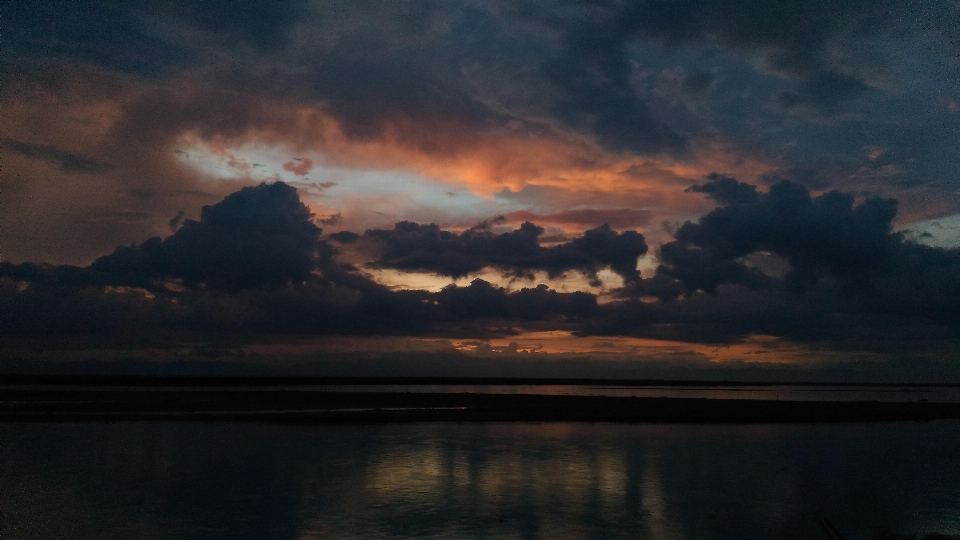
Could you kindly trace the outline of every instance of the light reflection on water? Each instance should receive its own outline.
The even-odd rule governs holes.
[[[669,386],[665,385],[641,386],[537,384],[539,385],[350,385],[299,387],[303,389],[348,392],[400,392],[563,395],[582,395],[624,397],[660,397],[681,398],[821,401],[903,401],[960,402],[960,387],[954,386],[945,387],[927,386],[900,387],[811,385],[785,385],[741,386],[735,385],[701,386]]]
[[[876,527],[887,527],[902,535],[929,532],[960,534],[960,427],[958,421],[904,423],[723,426],[548,423],[436,423],[359,426],[286,426],[234,423],[0,424],[0,538],[498,538],[541,539],[616,538],[664,539],[823,538],[816,522],[828,516],[849,540],[873,538]]]

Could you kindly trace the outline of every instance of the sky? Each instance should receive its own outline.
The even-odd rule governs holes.
[[[55,358],[100,359],[363,359],[376,370],[411,354],[458,374],[453,359],[502,373],[578,360],[577,374],[681,365],[686,367],[855,365],[906,378],[920,364],[960,375],[960,8],[952,1],[695,0],[577,1],[205,1],[40,0],[0,4],[0,342],[14,366]]]

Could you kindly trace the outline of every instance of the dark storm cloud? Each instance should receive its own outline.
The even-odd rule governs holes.
[[[582,236],[567,243],[549,247],[540,247],[540,237],[545,230],[527,221],[510,233],[494,234],[486,222],[458,234],[442,230],[436,224],[424,225],[408,222],[400,222],[391,230],[368,230],[364,236],[383,242],[383,249],[376,264],[386,268],[425,271],[453,277],[462,277],[491,266],[518,276],[528,276],[534,271],[544,271],[553,278],[575,269],[596,281],[596,273],[606,266],[628,281],[634,281],[639,277],[636,269],[637,259],[648,250],[642,235],[634,231],[617,232],[605,225],[586,231]]]
[[[906,32],[919,23],[921,9],[912,9],[899,2],[883,1],[824,2],[819,0],[793,1],[742,0],[669,2],[650,0],[636,2],[609,1],[569,3],[559,9],[551,4],[525,4],[525,8],[513,10],[516,16],[544,25],[562,34],[563,51],[558,59],[545,65],[546,76],[570,96],[555,108],[558,119],[573,125],[591,123],[600,141],[615,150],[629,149],[640,153],[682,147],[685,137],[653,118],[648,105],[633,91],[631,45],[643,39],[655,39],[674,47],[685,45],[708,46],[719,43],[734,49],[765,52],[767,67],[796,79],[796,90],[780,93],[777,100],[785,107],[806,105],[820,112],[834,112],[842,102],[863,96],[872,89],[854,73],[837,71],[829,52],[835,37],[879,35],[889,32]],[[702,73],[686,80],[687,91],[702,91],[713,81],[712,75]],[[937,2],[929,2],[928,9],[936,9]]]
[[[951,339],[960,320],[960,249],[941,249],[913,243],[891,230],[897,201],[872,197],[855,204],[854,196],[835,190],[813,198],[804,186],[783,180],[764,193],[723,175],[711,175],[710,181],[691,190],[706,193],[721,205],[695,222],[687,222],[674,232],[674,240],[659,247],[660,264],[654,276],[638,282],[635,292],[660,299],[654,304],[630,300],[607,305],[600,316],[588,323],[587,332],[642,335],[648,337],[724,342],[759,333],[805,340],[831,340],[861,348],[882,347],[896,339],[926,340]]]
[[[327,236],[328,239],[343,244],[349,244],[355,242],[362,237],[361,235],[350,231],[339,231],[339,232],[331,234]]]
[[[177,231],[167,239],[153,238],[140,245],[118,248],[114,253],[98,259],[90,266],[90,271],[97,281],[108,284],[148,287],[163,279],[181,279],[191,287],[202,283],[211,288],[237,290],[302,282],[310,277],[314,266],[320,229],[311,221],[312,214],[300,201],[295,189],[280,182],[241,189],[215,205],[203,207],[199,221],[185,220]]]
[[[767,186],[775,184],[785,180],[804,185],[809,189],[820,190],[830,187],[831,182],[829,178],[815,170],[806,168],[795,167],[763,174],[758,178],[759,182]]]
[[[814,198],[801,186],[784,181],[761,193],[728,177],[716,175],[698,189],[726,201],[695,223],[684,224],[660,250],[661,265],[655,275],[640,280],[632,266],[645,247],[640,236],[599,227],[566,244],[545,248],[536,243],[541,231],[532,224],[499,236],[482,227],[457,235],[432,226],[403,223],[393,230],[365,232],[367,239],[381,238],[387,252],[447,269],[440,254],[475,264],[499,264],[507,271],[560,268],[573,263],[592,269],[605,264],[630,277],[617,300],[600,304],[592,293],[558,293],[543,285],[511,292],[477,279],[464,288],[451,285],[436,293],[420,290],[390,290],[351,265],[336,262],[336,250],[324,241],[292,188],[281,183],[244,189],[205,210],[200,221],[187,221],[173,237],[119,249],[88,267],[0,263],[0,327],[4,336],[111,336],[140,344],[199,334],[239,340],[265,335],[445,335],[477,338],[508,334],[527,328],[573,330],[583,335],[622,335],[690,342],[729,344],[757,334],[859,351],[890,352],[906,342],[915,354],[935,355],[940,344],[957,338],[960,307],[960,250],[937,249],[910,243],[889,230],[896,205],[887,199],[869,199],[855,205],[852,196],[834,191]],[[338,242],[359,241],[361,235],[336,233]],[[777,260],[787,269],[773,272]]]
[[[167,280],[181,280],[186,287],[200,286],[235,292],[243,289],[282,286],[288,283],[300,283],[311,278],[317,259],[320,230],[312,221],[312,214],[300,201],[295,189],[281,182],[244,188],[215,205],[203,207],[199,221],[183,220],[178,230],[166,239],[152,238],[141,244],[117,248],[113,253],[99,258],[86,268],[3,263],[0,275],[19,281],[68,285],[130,286],[157,289]]]
[[[507,321],[574,320],[588,317],[596,311],[596,298],[592,294],[580,292],[568,293],[555,292],[543,284],[533,288],[524,288],[514,292],[509,292],[477,278],[465,287],[450,285],[429,297],[437,303],[438,313],[442,320],[463,320],[479,318],[499,319]]]
[[[736,179],[715,173],[711,173],[707,178],[710,181],[704,184],[691,186],[687,191],[691,192],[704,193],[711,199],[722,205],[728,205],[740,203],[746,203],[756,201],[759,197],[755,186],[737,181]]]
[[[56,285],[35,280],[26,290],[7,280],[0,280],[0,336],[60,335],[127,336],[141,346],[171,333],[184,336],[199,335],[229,339],[257,338],[266,334],[303,335],[450,335],[480,337],[506,332],[514,325],[546,320],[569,325],[596,313],[596,298],[589,293],[560,293],[542,286],[510,292],[478,279],[466,287],[450,286],[434,294],[424,291],[392,291],[354,273],[349,280],[337,275],[334,282],[318,279],[298,287],[247,289],[229,294],[209,289],[159,290],[148,296],[135,289],[127,290],[67,284],[62,278]],[[490,320],[499,321],[504,330],[490,330]],[[33,277],[21,265],[17,277]],[[40,269],[42,275],[50,276],[49,269]]]
[[[9,149],[25,156],[55,164],[63,172],[67,174],[98,174],[108,172],[113,169],[112,165],[100,162],[86,156],[65,151],[52,145],[40,145],[14,140],[4,140],[0,142],[0,147]]]
[[[546,78],[561,90],[563,97],[552,106],[552,111],[561,122],[576,129],[595,133],[601,146],[617,152],[630,151],[641,154],[655,153],[664,150],[680,151],[685,148],[686,138],[655,118],[650,106],[638,97],[631,84],[632,66],[626,53],[626,38],[611,30],[614,23],[606,21],[598,22],[581,21],[569,29],[560,57],[543,65]]]
[[[254,0],[239,2],[224,0],[202,1],[184,0],[136,1],[108,0],[79,0],[73,1],[47,0],[40,2],[7,2],[2,9],[6,29],[18,35],[11,43],[11,52],[36,57],[72,57],[114,69],[156,77],[197,62],[202,54],[196,47],[165,35],[163,29],[184,25],[223,35],[230,41],[252,44],[259,49],[274,50],[285,44],[288,30],[307,13],[308,3],[304,0],[281,2]]]
[[[775,67],[789,71],[806,72],[818,69],[824,62],[822,55],[831,38],[843,32],[870,33],[886,30],[896,25],[910,23],[893,17],[892,13],[911,15],[902,3],[891,0],[857,0],[840,3],[818,0],[791,1],[787,0],[696,0],[681,2],[647,0],[627,3],[603,2],[595,3],[608,12],[608,30],[618,36],[645,35],[662,39],[671,44],[700,43],[719,40],[735,47],[766,49],[770,54],[768,61]]]
[[[381,136],[389,127],[411,123],[422,125],[408,127],[420,132],[408,134],[413,138],[430,139],[428,130],[459,130],[462,137],[477,129],[504,123],[506,118],[480,103],[460,75],[459,61],[440,44],[432,43],[412,52],[406,49],[394,51],[375,36],[363,36],[341,44],[336,50],[314,58],[311,80],[303,82],[309,85],[311,97],[326,104],[325,109],[339,121],[346,135],[363,140]],[[457,146],[451,142],[436,141],[421,148],[426,153],[444,153],[444,144]],[[363,51],[378,51],[368,56]]]
[[[448,156],[471,146],[479,134],[529,130],[555,137],[565,130],[586,136],[612,152],[682,153],[705,134],[740,142],[754,140],[748,131],[762,125],[776,133],[759,150],[771,150],[800,136],[799,149],[788,151],[785,166],[808,165],[831,148],[829,140],[847,142],[857,148],[893,137],[890,130],[858,130],[863,121],[896,123],[898,128],[921,117],[902,106],[912,91],[876,81],[900,81],[896,68],[915,70],[926,91],[949,85],[956,67],[934,66],[935,60],[911,66],[868,44],[874,39],[956,34],[945,21],[955,17],[957,8],[930,0],[908,6],[901,2],[741,1],[508,3],[490,6],[377,2],[340,3],[200,2],[170,0],[159,2],[69,2],[5,3],[14,46],[5,59],[80,61],[187,87],[198,84],[206,90],[168,100],[154,93],[124,111],[146,133],[135,138],[151,149],[169,146],[170,138],[194,130],[204,138],[237,136],[270,126],[279,139],[296,122],[264,102],[324,110],[353,141],[386,137],[421,155]],[[669,102],[678,96],[654,96],[649,87],[656,71],[683,65],[676,92],[695,95],[696,109],[682,113]],[[855,126],[817,127],[802,123],[783,126],[783,115],[842,114],[855,102],[872,106]],[[919,160],[906,172],[914,176],[952,172],[943,158]],[[937,146],[920,144],[910,152],[946,153],[954,125],[936,127]],[[755,70],[757,54],[767,57],[764,69]],[[307,144],[303,134],[286,134],[299,145]],[[712,60],[722,48],[725,60]]]
[[[153,238],[139,245],[123,247],[85,267],[0,262],[0,324],[3,335],[70,334],[109,334],[145,332],[146,337],[167,331],[224,334],[275,332],[317,334],[418,334],[443,331],[456,320],[468,325],[460,329],[476,336],[490,332],[482,326],[473,327],[471,321],[495,318],[510,321],[560,320],[572,321],[590,316],[596,309],[596,297],[586,293],[558,293],[543,285],[511,292],[477,279],[467,287],[450,286],[439,292],[389,290],[351,266],[334,261],[335,249],[319,239],[320,231],[293,188],[280,182],[241,189],[217,204],[204,207],[200,221],[185,220],[178,231],[166,239]],[[609,239],[600,232],[599,240],[618,241],[616,233]],[[593,248],[594,254],[604,251],[602,246]]]
[[[491,266],[513,275],[613,269],[628,282],[618,301],[599,305],[591,294],[565,295],[539,287],[511,293],[482,282],[434,293],[389,290],[336,258],[291,187],[254,187],[205,210],[199,221],[170,221],[173,237],[140,241],[159,231],[143,226],[137,242],[84,267],[0,263],[2,328],[8,333],[173,328],[215,332],[423,333],[447,321],[577,319],[582,331],[728,343],[755,332],[794,338],[889,342],[915,332],[924,337],[957,336],[959,252],[911,244],[890,230],[897,207],[890,199],[857,200],[841,191],[815,196],[808,191],[860,182],[879,188],[936,184],[937,212],[955,209],[957,126],[954,52],[929,48],[928,35],[956,35],[956,2],[642,0],[635,2],[510,3],[491,8],[446,4],[256,2],[4,2],[0,7],[9,47],[0,52],[0,96],[8,110],[26,111],[5,136],[4,149],[53,165],[76,180],[91,181],[114,166],[118,190],[141,204],[119,197],[96,217],[84,214],[73,223],[112,225],[161,221],[217,188],[173,166],[173,150],[184,133],[225,145],[261,133],[266,145],[324,146],[299,113],[322,110],[353,140],[390,139],[427,161],[473,147],[479,134],[534,133],[539,137],[587,139],[615,152],[682,154],[704,139],[784,160],[758,179],[769,192],[718,174],[690,191],[703,193],[721,205],[698,221],[683,225],[658,252],[662,264],[654,276],[640,280],[634,266],[647,247],[642,235],[599,227],[564,245],[541,247],[542,229],[531,223],[499,236],[481,228],[458,234],[412,223],[366,234],[384,244],[380,266],[460,276]],[[615,192],[583,191],[516,183],[495,198],[528,208],[529,221],[629,227],[651,200]],[[649,81],[677,66],[675,95],[655,96]],[[69,138],[102,141],[102,152],[87,156],[67,151]],[[654,178],[639,168],[631,181],[656,188],[689,180]],[[110,187],[104,182],[83,193],[98,204]],[[326,239],[345,245],[363,237],[345,230]],[[91,116],[111,123],[71,132]],[[556,178],[590,172],[590,159]],[[847,179],[826,173],[839,163],[852,172]],[[482,333],[490,325],[463,323],[464,333]],[[127,287],[146,287],[153,298]],[[147,207],[169,199],[165,209]]]
[[[685,268],[690,265],[680,260],[692,253],[697,253],[696,259],[703,261],[704,257],[730,262],[755,252],[770,252],[787,260],[792,268],[787,280],[797,286],[817,281],[824,273],[840,279],[853,281],[864,279],[871,273],[883,267],[902,245],[900,236],[892,233],[892,221],[896,214],[896,200],[871,198],[855,206],[853,195],[834,191],[813,198],[805,187],[786,181],[772,185],[767,194],[722,199],[724,205],[702,217],[698,223],[685,222],[674,234],[676,241],[662,246],[662,258],[667,267]],[[736,181],[720,176],[699,189],[705,191],[720,190],[720,186],[730,187]]]
[[[16,35],[15,39],[7,40],[7,59],[12,55],[39,58],[59,58],[68,57],[118,70],[154,76],[169,72],[171,68],[185,66],[189,56],[187,50],[149,33],[138,16],[139,10],[150,2],[135,2],[83,0],[51,0],[39,2],[4,2],[0,9],[4,21],[5,31]]]

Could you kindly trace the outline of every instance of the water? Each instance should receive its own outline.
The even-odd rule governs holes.
[[[908,386],[904,387],[865,385],[838,386],[834,385],[727,385],[706,386],[658,385],[645,386],[537,384],[536,385],[349,385],[300,387],[305,389],[332,391],[371,392],[435,392],[440,393],[463,392],[493,394],[585,395],[619,397],[657,397],[723,399],[821,401],[902,401],[960,402],[960,386]]]
[[[847,540],[873,539],[882,526],[900,535],[934,532],[960,535],[960,420],[910,423],[761,425],[744,426],[559,423],[436,423],[359,426],[287,426],[247,423],[89,423],[0,425],[0,539],[268,538],[273,539],[349,538],[690,539],[824,539],[817,520],[829,517]]]

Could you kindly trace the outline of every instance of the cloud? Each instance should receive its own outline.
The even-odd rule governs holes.
[[[185,215],[185,211],[179,210],[175,216],[169,220],[168,224],[172,232],[175,232],[178,227],[182,224]]]
[[[694,188],[722,204],[695,222],[687,222],[674,232],[674,240],[661,245],[656,274],[637,283],[633,293],[660,299],[651,304],[633,299],[608,305],[588,332],[679,338],[684,333],[690,340],[727,341],[758,333],[815,341],[855,342],[855,347],[870,348],[915,334],[927,346],[954,335],[960,316],[960,249],[941,249],[913,243],[891,229],[897,201],[870,197],[856,204],[852,195],[834,190],[815,197],[801,185],[782,180],[763,193],[732,178],[713,174],[707,183]]]
[[[747,186],[727,177],[714,177],[710,182],[696,189],[710,194],[724,205],[702,217],[698,223],[685,222],[674,234],[676,241],[663,246],[662,253],[668,268],[675,263],[678,268],[689,266],[679,261],[682,256],[698,250],[697,258],[710,257],[729,262],[752,253],[763,251],[773,253],[789,261],[792,269],[787,279],[796,286],[814,282],[825,273],[847,280],[861,279],[884,264],[902,244],[900,236],[892,233],[892,221],[896,214],[896,201],[891,199],[870,198],[855,206],[853,195],[834,191],[813,198],[805,187],[785,180],[772,186],[767,194],[758,195]]]
[[[544,64],[543,69],[546,78],[560,90],[561,97],[551,106],[551,112],[564,124],[575,129],[595,134],[599,143],[605,148],[614,152],[631,151],[640,154],[653,154],[663,151],[681,152],[686,150],[687,141],[685,137],[655,117],[649,105],[637,96],[631,85],[632,66],[626,55],[626,40],[612,31],[610,24],[594,24],[590,21],[579,21],[578,25],[569,27],[560,57]]]
[[[695,185],[688,188],[688,192],[704,193],[709,198],[723,205],[728,205],[740,203],[747,203],[757,200],[759,197],[755,186],[740,182],[734,178],[724,176],[716,173],[712,173],[706,177],[710,181],[701,185]]]
[[[65,151],[52,145],[40,145],[14,140],[0,140],[0,147],[7,148],[20,154],[26,156],[57,165],[61,172],[68,174],[99,174],[111,171],[114,167],[109,164],[99,162],[89,157]]]
[[[717,77],[712,73],[701,72],[687,75],[684,81],[684,89],[688,92],[696,94],[707,91],[715,79]]]
[[[241,341],[276,335],[451,336],[474,339],[507,336],[526,330],[561,330],[581,336],[632,336],[678,343],[725,344],[782,340],[868,354],[906,353],[933,357],[959,337],[960,251],[914,245],[889,229],[896,205],[886,199],[868,199],[857,204],[849,194],[831,192],[815,197],[800,185],[782,181],[765,192],[747,189],[733,178],[716,175],[697,189],[726,201],[696,222],[685,223],[659,251],[661,263],[655,275],[642,278],[635,271],[637,254],[647,250],[641,235],[600,226],[567,243],[549,247],[538,245],[542,229],[531,224],[501,235],[482,225],[457,235],[433,225],[400,223],[392,230],[371,230],[362,235],[341,231],[325,239],[339,243],[380,242],[384,265],[450,273],[485,264],[510,272],[575,270],[588,273],[607,266],[625,277],[625,287],[601,304],[595,294],[558,292],[542,284],[513,291],[480,280],[436,291],[388,289],[351,264],[338,262],[336,249],[325,241],[292,187],[279,183],[245,188],[204,209],[199,221],[188,220],[171,237],[120,248],[87,267],[0,262],[0,335],[17,338],[82,336],[94,340],[122,340],[130,347],[169,342],[172,335],[187,340],[202,336]]]
[[[14,52],[3,64],[11,75],[3,106],[15,120],[6,120],[2,135],[62,149],[83,149],[89,160],[114,166],[108,183],[75,185],[70,201],[109,198],[110,210],[146,211],[130,201],[130,193],[208,191],[221,196],[238,184],[213,186],[171,152],[188,142],[231,149],[280,148],[288,155],[323,154],[325,165],[411,171],[484,196],[534,185],[581,195],[606,191],[610,204],[579,204],[562,198],[521,208],[543,216],[580,208],[642,208],[671,214],[660,219],[687,219],[696,212],[671,190],[715,169],[752,181],[769,170],[842,165],[855,172],[860,164],[837,144],[904,146],[893,139],[916,128],[922,134],[931,124],[902,104],[943,85],[953,72],[926,70],[936,62],[931,55],[919,57],[915,79],[922,89],[902,88],[896,70],[906,66],[905,60],[871,57],[859,49],[886,38],[891,22],[866,28],[884,10],[862,2],[832,6],[806,2],[771,9],[754,1],[729,5],[597,2],[518,7],[495,5],[466,8],[437,2],[412,6],[373,2],[346,6],[295,2],[266,14],[264,2],[249,2],[234,10],[219,2],[198,7],[189,2],[170,1],[132,8],[115,3],[78,2],[59,15],[48,5],[10,7]],[[937,125],[926,144],[896,153],[899,178],[861,176],[857,190],[909,181],[943,183],[955,165],[947,149],[951,125]],[[85,263],[94,252],[165,231],[161,223],[100,225],[83,231],[90,241],[72,244],[87,255],[52,256],[72,249],[67,241],[42,253],[49,260]],[[55,242],[53,233],[31,240],[8,237],[6,251],[25,261]],[[801,112],[824,107],[861,115],[835,127]],[[677,72],[676,95],[660,96],[654,91],[656,73]],[[201,202],[182,197],[152,211],[168,216],[181,209],[196,213]],[[794,112],[770,105],[779,95],[797,99]],[[828,171],[835,185],[851,188],[853,181]],[[443,221],[460,223],[479,216],[464,214]],[[899,128],[866,130],[864,122]],[[928,169],[938,163],[946,165],[938,175]],[[711,163],[709,153],[731,165]],[[929,151],[937,159],[915,159]],[[920,39],[910,30],[904,40]]]
[[[298,176],[305,176],[313,167],[313,161],[308,158],[296,158],[295,160],[287,162],[283,164],[283,169],[291,172]]]
[[[151,212],[131,211],[118,211],[116,212],[110,212],[105,214],[95,215],[88,218],[88,222],[99,223],[120,223],[124,224],[133,223],[139,223],[152,220],[155,216]]]
[[[139,245],[119,248],[111,254],[95,260],[88,270],[95,281],[103,284],[156,287],[159,280],[179,279],[191,287],[201,284],[211,288],[233,291],[302,282],[310,278],[314,269],[320,230],[311,222],[312,214],[300,201],[294,188],[280,182],[241,189],[215,205],[203,207],[199,221],[184,220],[178,230],[165,240],[155,237]]]
[[[233,38],[239,38],[254,44],[261,49],[272,50],[283,46],[287,39],[287,32],[309,11],[306,0],[295,0],[279,5],[268,0],[252,0],[237,4],[220,0],[198,3],[187,0],[167,0],[162,2],[148,4],[147,10],[162,16],[171,16],[205,29],[225,34]]]
[[[536,270],[544,271],[553,278],[575,269],[596,282],[598,270],[608,267],[628,281],[637,280],[636,260],[648,250],[642,235],[634,231],[616,232],[607,225],[588,230],[582,236],[567,243],[549,247],[541,247],[539,241],[544,229],[526,221],[516,231],[494,234],[486,222],[458,234],[443,230],[435,224],[425,225],[401,221],[391,230],[376,229],[366,231],[364,236],[380,241],[383,247],[375,264],[381,267],[412,271],[426,271],[453,277],[462,277],[489,267],[500,269],[514,275],[526,277]]]
[[[900,5],[892,2],[857,1],[829,5],[809,0],[795,2],[780,0],[770,2],[759,0],[714,2],[705,0],[697,0],[677,4],[652,0],[623,4],[602,2],[598,10],[602,12],[606,30],[618,40],[640,35],[658,38],[674,44],[703,43],[719,40],[733,47],[766,50],[769,55],[768,62],[775,67],[788,71],[815,70],[824,63],[823,53],[833,37],[844,32],[863,32],[866,28],[876,32],[889,31],[908,22],[890,16],[891,11],[902,13],[907,20],[911,14]]]
[[[952,49],[937,48],[938,39],[957,34],[947,23],[957,11],[940,3],[864,2],[578,2],[468,5],[365,2],[356,4],[183,2],[165,1],[134,7],[115,2],[6,2],[0,8],[12,40],[2,64],[0,135],[5,156],[0,217],[5,261],[71,261],[85,266],[1,263],[8,323],[19,328],[112,328],[137,320],[143,327],[361,333],[434,331],[446,321],[460,321],[462,332],[481,334],[493,326],[474,322],[488,317],[578,325],[579,330],[728,342],[758,332],[800,339],[890,339],[917,331],[926,337],[955,336],[957,252],[917,246],[891,232],[896,213],[905,221],[956,212],[956,126],[943,91],[958,77]],[[212,179],[174,152],[186,147],[218,148],[239,157],[252,149],[278,155],[323,155],[324,166],[414,172],[446,191],[487,196],[490,207],[463,209],[456,197],[403,215],[415,221],[458,223],[501,212],[522,226],[505,234],[479,228],[461,234],[414,222],[368,235],[342,231],[324,239],[290,188],[256,188],[206,209],[198,221],[159,218],[193,214],[270,167],[252,167],[235,178]],[[489,265],[513,276],[613,268],[628,284],[615,298],[585,309],[576,298],[532,291],[521,297],[481,283],[443,293],[387,290],[334,252],[352,242],[379,243],[381,266],[463,276]],[[659,231],[615,233],[662,220],[691,220],[655,251],[661,262],[657,274],[637,277],[636,258]],[[332,225],[350,181],[326,182],[309,186]],[[350,201],[336,227],[358,227],[352,208],[386,211],[365,194]],[[548,248],[541,226],[587,234]],[[313,164],[287,161],[293,175],[306,176]],[[725,171],[690,189],[708,171]],[[88,267],[91,258],[125,245]],[[373,227],[402,219],[385,215]],[[75,321],[58,318],[57,309],[73,314]]]
[[[626,208],[614,208],[612,209],[586,209],[570,210],[549,214],[539,214],[524,210],[508,213],[503,216],[508,222],[519,222],[528,221],[542,223],[579,226],[599,226],[603,224],[607,224],[616,229],[623,229],[641,226],[649,224],[652,215],[649,211]]]
[[[777,95],[776,101],[784,108],[791,108],[805,106],[811,107],[820,112],[827,113],[835,112],[841,103],[864,96],[876,90],[859,79],[833,71],[817,73],[801,82],[795,91],[783,92]]]
[[[181,227],[167,239],[152,238],[138,245],[120,247],[86,267],[0,262],[0,322],[6,322],[1,335],[119,335],[129,331],[148,340],[158,332],[202,333],[227,336],[281,334],[418,334],[461,331],[479,337],[491,331],[470,321],[493,319],[507,320],[506,333],[513,321],[574,321],[591,315],[596,307],[596,296],[586,293],[560,293],[541,285],[512,292],[477,279],[466,287],[449,286],[434,294],[424,291],[390,291],[352,266],[335,261],[336,250],[325,242],[294,188],[280,182],[245,188],[202,210],[200,221],[184,220]],[[343,232],[331,235],[339,239],[350,238]]]

